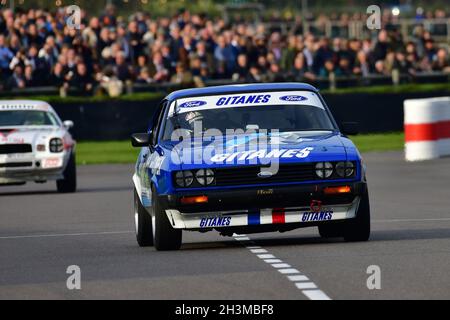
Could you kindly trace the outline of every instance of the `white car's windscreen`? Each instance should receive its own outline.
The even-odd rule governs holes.
[[[36,110],[0,110],[0,127],[28,126],[58,126],[59,123],[55,116],[51,112]]]
[[[169,117],[175,113],[178,114],[194,111],[215,109],[219,109],[241,107],[262,107],[270,105],[307,105],[323,109],[325,109],[320,99],[314,92],[306,91],[282,91],[280,92],[260,92],[205,96],[201,97],[192,97],[179,99],[171,104],[169,112]]]

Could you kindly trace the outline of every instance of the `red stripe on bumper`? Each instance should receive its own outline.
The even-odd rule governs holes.
[[[285,209],[283,208],[274,208],[272,211],[272,223],[275,224],[284,224],[285,222]]]

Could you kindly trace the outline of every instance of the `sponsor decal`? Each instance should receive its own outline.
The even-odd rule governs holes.
[[[0,137],[5,137],[5,138],[9,136],[11,134],[17,131],[17,129],[0,129]]]
[[[325,221],[330,220],[331,220],[333,215],[333,211],[331,210],[329,211],[323,211],[317,212],[313,211],[309,212],[304,212],[302,215],[302,222]]]
[[[25,142],[24,138],[14,137],[15,138],[7,137],[0,136],[0,142],[2,143],[9,144],[24,144]]]
[[[212,227],[220,227],[229,226],[231,222],[231,217],[227,216],[222,217],[222,216],[218,217],[211,217],[201,218],[200,222],[200,226],[201,228]]]
[[[238,105],[256,104],[269,102],[271,95],[269,94],[263,95],[254,94],[256,95],[239,95],[235,96],[223,97],[219,98],[216,104],[217,106]]]
[[[48,106],[44,105],[32,105],[18,104],[8,105],[2,104],[4,105],[0,105],[0,111],[6,111],[27,110],[34,110],[47,111],[49,110]]]
[[[289,102],[296,102],[303,101],[307,100],[307,98],[303,96],[297,95],[287,95],[279,98],[281,100]]]
[[[257,190],[257,195],[271,195],[275,192],[274,191],[273,189],[265,189],[267,190],[262,189],[261,190]]]
[[[62,159],[58,158],[46,158],[48,159],[44,159],[42,167],[45,168],[54,168],[62,166]]]
[[[309,156],[310,152],[315,149],[312,147],[307,147],[303,149],[283,149],[285,150],[274,149],[269,151],[265,150],[251,151],[245,151],[232,153],[222,154],[217,154],[212,157],[211,161],[215,163],[219,162],[228,161],[226,162],[235,161],[242,161],[255,159],[286,158],[305,158]]]
[[[207,104],[207,102],[205,101],[187,101],[189,102],[185,102],[180,105],[179,104],[179,108],[193,108],[202,106]]]
[[[318,200],[312,200],[310,206],[311,211],[316,212],[320,212],[321,210],[322,205],[322,201]]]

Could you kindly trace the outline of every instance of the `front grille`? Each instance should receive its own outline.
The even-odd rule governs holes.
[[[32,148],[30,144],[2,144],[4,145],[0,145],[0,154],[7,154],[24,153],[28,153],[32,152]]]
[[[216,186],[244,185],[272,183],[293,182],[297,182],[308,181],[317,179],[314,170],[314,163],[307,163],[305,164],[293,164],[285,165],[287,164],[280,165],[278,172],[272,176],[263,178],[257,176],[259,172],[266,171],[259,166],[249,166],[233,168],[220,168],[216,169],[215,178]]]
[[[16,162],[12,163],[4,163],[0,164],[0,168],[13,168],[28,167],[32,167],[32,162]]]

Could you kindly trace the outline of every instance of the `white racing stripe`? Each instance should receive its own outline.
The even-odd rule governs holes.
[[[245,235],[238,235],[234,234],[234,239],[238,241],[243,245],[251,252],[256,254],[258,258],[269,264],[290,281],[294,283],[297,289],[299,289],[309,300],[332,300],[322,290],[318,289],[317,285],[313,282],[305,275],[301,274],[301,272],[290,265],[277,258],[272,254],[268,253],[268,250],[264,249],[260,246],[256,246],[250,238]]]

